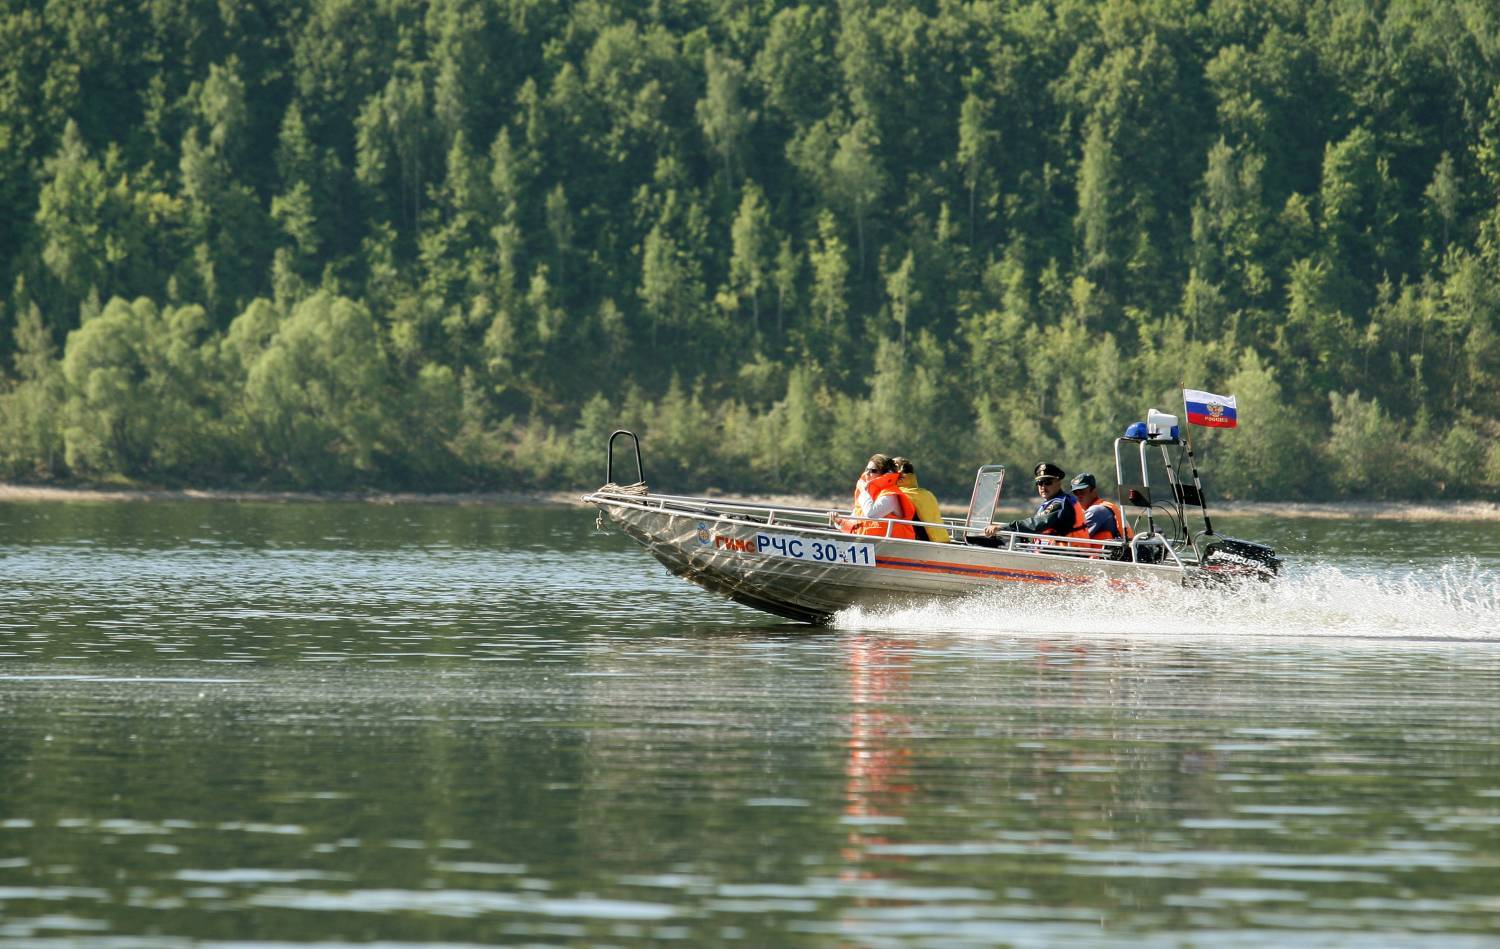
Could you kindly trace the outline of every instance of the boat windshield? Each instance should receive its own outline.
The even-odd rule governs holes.
[[[1004,465],[986,465],[980,467],[977,472],[966,519],[967,527],[972,531],[981,531],[994,520],[994,513],[999,501],[1004,480]]]

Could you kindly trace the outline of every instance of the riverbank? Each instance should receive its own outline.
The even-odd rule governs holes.
[[[222,489],[167,489],[51,486],[0,484],[0,502],[162,502],[211,501],[235,503],[320,503],[333,502],[378,504],[483,505],[535,504],[578,505],[583,491],[474,492],[470,493],[262,491]],[[1489,502],[1384,502],[1362,501],[1313,502],[1259,502],[1242,501],[1214,503],[1210,513],[1227,517],[1271,515],[1321,519],[1408,521],[1500,521],[1500,504]],[[847,499],[790,495],[759,496],[756,500],[783,506],[843,509]],[[962,515],[962,506],[944,504],[944,514]],[[1019,506],[1007,503],[1004,509],[1020,512]]]
[[[305,491],[265,491],[222,489],[176,489],[48,486],[0,484],[0,502],[165,502],[208,501],[238,503],[319,503],[336,502],[390,505],[401,504],[460,505],[533,504],[577,504],[583,491],[437,493],[358,491],[309,492]]]

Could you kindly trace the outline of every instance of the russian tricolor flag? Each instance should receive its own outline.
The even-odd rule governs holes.
[[[1235,397],[1215,394],[1199,390],[1191,390],[1183,389],[1183,393],[1188,423],[1196,425],[1219,428],[1232,428],[1237,426],[1237,409]]]

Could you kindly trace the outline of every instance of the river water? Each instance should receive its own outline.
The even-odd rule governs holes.
[[[1229,520],[1227,532],[1274,542],[1291,558],[1285,583],[1239,595],[1170,592],[995,598],[965,604],[842,616],[832,629],[793,625],[724,602],[674,579],[619,533],[594,534],[592,511],[565,508],[129,503],[0,504],[0,944],[20,946],[354,945],[1287,946],[1474,946],[1500,943],[1500,529],[1496,525]]]

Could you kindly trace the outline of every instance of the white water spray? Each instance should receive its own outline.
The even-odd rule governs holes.
[[[1277,582],[1222,588],[1188,588],[1157,582],[1123,592],[1099,586],[1062,590],[1032,587],[996,590],[960,600],[930,601],[905,607],[845,610],[834,619],[836,628],[980,633],[1013,636],[1070,634],[1138,638],[1189,638],[1200,641],[1270,638],[1304,639],[1320,637],[1500,642],[1500,571],[1473,560],[1456,560],[1402,570],[1385,567],[1366,572],[1354,567],[1314,563],[1295,566]]]

